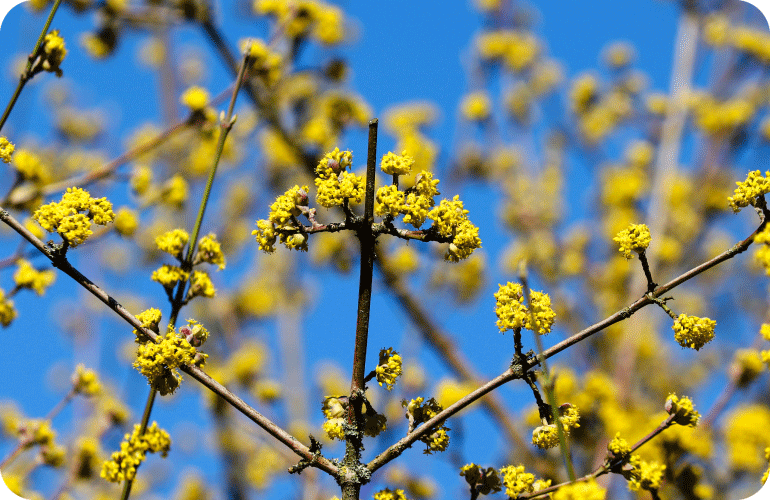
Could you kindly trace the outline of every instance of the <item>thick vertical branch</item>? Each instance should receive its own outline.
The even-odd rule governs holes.
[[[365,480],[355,472],[361,467],[360,460],[363,432],[362,409],[364,398],[367,348],[374,260],[374,235],[372,229],[373,219],[377,134],[378,120],[374,119],[369,122],[369,131],[364,214],[357,232],[361,247],[359,294],[354,355],[350,397],[348,407],[346,438],[345,469],[348,473],[345,477],[339,478],[342,488],[343,500],[358,500],[361,485]]]

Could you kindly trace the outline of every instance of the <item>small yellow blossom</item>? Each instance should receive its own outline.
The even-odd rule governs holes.
[[[186,281],[190,275],[177,266],[164,265],[152,273],[151,279],[161,284],[168,289],[172,289],[180,281]]]
[[[220,242],[218,242],[215,233],[210,233],[199,240],[196,256],[193,260],[194,265],[200,262],[204,262],[218,266],[219,270],[225,269],[226,264],[225,257],[222,251]]]
[[[196,86],[192,86],[185,91],[180,98],[180,102],[194,112],[199,112],[204,110],[209,103],[210,99],[210,95],[206,89]]]
[[[765,177],[763,177],[760,170],[749,172],[745,181],[736,182],[738,187],[735,189],[734,196],[728,198],[728,204],[735,213],[750,205],[756,207],[757,199],[770,191],[770,171],[766,172]]]
[[[86,367],[82,364],[78,364],[72,378],[73,385],[75,392],[87,396],[93,396],[101,394],[101,385],[99,381],[98,376],[93,370],[84,368]]]
[[[443,407],[433,398],[426,401],[421,397],[408,401],[402,400],[402,406],[407,409],[407,418],[414,422],[415,426],[428,421],[443,410]],[[445,451],[449,443],[449,438],[448,431],[452,430],[442,424],[434,429],[431,433],[423,435],[420,440],[428,446],[424,452],[426,454],[430,454],[434,451]]]
[[[691,399],[687,397],[678,397],[672,393],[668,397],[665,404],[666,411],[671,415],[675,415],[673,422],[683,426],[696,427],[700,419],[700,414],[694,410],[694,406]]]
[[[197,352],[195,347],[191,346],[187,340],[177,335],[174,331],[170,330],[165,337],[161,337],[158,343],[150,342],[139,345],[137,352],[137,359],[132,365],[147,378],[150,385],[164,395],[174,392],[183,378],[177,369],[180,365],[193,363]]]
[[[649,228],[644,224],[631,224],[625,229],[619,232],[613,240],[620,245],[619,251],[623,254],[626,259],[633,259],[632,251],[639,253],[645,250],[649,246],[651,239]]]
[[[533,474],[525,472],[525,467],[522,465],[516,466],[510,465],[500,469],[500,473],[502,477],[502,482],[506,489],[506,494],[511,498],[515,498],[524,493],[529,493],[533,492],[533,485],[536,477]]]
[[[400,355],[391,348],[389,348],[380,350],[379,359],[379,363],[375,370],[376,370],[376,377],[379,384],[381,386],[385,384],[388,391],[392,390],[397,378],[402,374],[402,360]]]
[[[73,247],[82,243],[93,233],[90,228],[92,220],[95,224],[105,225],[115,219],[111,203],[105,198],[93,199],[87,191],[79,188],[68,188],[60,202],[54,202],[40,207],[34,212],[33,217],[44,229],[50,232],[57,232]],[[82,214],[78,212],[87,212],[87,214]]]
[[[465,120],[481,122],[487,120],[491,114],[491,100],[486,92],[481,91],[479,92],[474,92],[466,95],[460,105],[461,114]]]
[[[14,304],[5,294],[4,290],[0,289],[0,323],[4,327],[8,327],[15,318],[17,314],[15,309]]]
[[[214,297],[216,294],[216,290],[207,272],[197,270],[192,272],[190,279],[190,287],[186,298],[191,299],[198,296],[210,298]]]
[[[568,484],[559,488],[553,495],[553,500],[605,500],[606,496],[606,490],[599,485],[592,477],[589,481],[580,481]]]
[[[559,445],[558,430],[554,424],[548,424],[550,425],[539,426],[534,429],[532,437],[532,443],[542,449],[547,449],[555,447]]]
[[[487,495],[501,491],[502,485],[498,472],[494,468],[490,467],[484,469],[473,463],[463,466],[460,470],[460,475],[463,476],[472,489],[479,492],[480,494]]]
[[[156,308],[150,308],[136,315],[136,319],[141,322],[143,328],[149,329],[157,334],[159,331],[159,324],[163,315],[160,310]],[[138,343],[142,343],[149,340],[144,334],[135,329],[133,331],[137,338],[134,340]]]
[[[5,136],[0,136],[0,158],[5,164],[10,163],[15,149],[15,147]]]
[[[256,222],[258,229],[252,231],[252,235],[254,235],[256,240],[259,245],[259,249],[267,253],[272,253],[276,250],[274,246],[277,239],[277,235],[275,231],[275,225],[271,222],[267,220],[259,220]]]
[[[111,460],[104,462],[101,473],[101,477],[111,482],[121,482],[125,480],[133,480],[136,474],[137,467],[144,461],[147,452],[160,453],[165,458],[170,448],[171,441],[168,433],[158,427],[157,422],[153,422],[140,436],[141,426],[136,424],[132,435],[126,434],[119,450],[112,453]]]
[[[300,215],[302,211],[297,207],[302,206],[307,206],[308,202],[307,194],[309,190],[308,186],[301,186],[296,185],[287,191],[282,195],[278,196],[275,202],[271,205],[270,210],[269,220],[274,223],[279,227],[287,225],[291,220],[291,218]]]
[[[324,207],[341,206],[346,199],[355,204],[362,203],[365,192],[365,179],[345,170],[350,166],[353,154],[349,151],[340,152],[336,147],[332,152],[326,154],[319,163],[316,172],[315,184],[318,188],[316,198],[317,202]]]
[[[631,451],[631,447],[626,440],[620,437],[620,432],[617,432],[615,436],[608,444],[608,451],[616,457],[626,457],[630,455]]]
[[[405,175],[409,174],[415,161],[412,157],[407,155],[405,150],[400,156],[390,152],[383,156],[381,163],[381,168],[384,173],[392,175]]]
[[[115,213],[114,224],[115,231],[122,236],[130,237],[135,233],[139,225],[139,215],[137,211],[124,206],[119,208]]]
[[[327,420],[323,423],[322,427],[324,431],[330,439],[345,440],[344,424],[345,426],[345,419],[341,417],[336,417]]]
[[[495,293],[496,305],[496,313],[498,317],[497,325],[501,332],[523,327],[541,334],[549,333],[555,320],[555,314],[551,306],[550,297],[546,293],[531,291],[531,301],[535,319],[535,326],[533,327],[530,313],[524,301],[523,290],[520,284],[509,282],[505,285],[499,285],[499,291]]]
[[[629,473],[628,489],[632,491],[649,490],[655,491],[660,488],[666,466],[655,462],[650,462],[642,461],[640,455],[634,455],[630,458],[629,463],[633,468]]]
[[[156,237],[155,242],[158,249],[180,259],[182,258],[182,253],[189,240],[189,235],[184,229],[174,229]]]
[[[166,204],[178,208],[182,207],[187,200],[189,188],[186,180],[181,175],[177,174],[169,179],[163,186],[161,194],[161,200]]]
[[[59,30],[53,30],[45,35],[42,48],[42,67],[45,71],[54,72],[57,77],[62,77],[62,72],[60,66],[64,59],[67,53],[64,40],[59,34]]]
[[[42,295],[45,291],[55,280],[56,276],[54,271],[50,270],[37,271],[30,263],[22,258],[17,261],[18,268],[14,275],[14,280],[17,287],[22,288],[28,288],[34,290],[38,295]]]
[[[672,327],[675,333],[675,340],[683,347],[687,347],[698,350],[715,337],[714,330],[717,322],[705,317],[701,318],[696,316],[689,316],[685,314],[680,314],[675,321]]]
[[[404,492],[404,490],[400,489],[395,490],[390,490],[388,487],[383,490],[378,491],[374,495],[374,500],[408,500]]]

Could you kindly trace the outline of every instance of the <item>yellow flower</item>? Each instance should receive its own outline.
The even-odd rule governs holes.
[[[136,423],[132,435],[126,434],[120,446],[120,450],[112,453],[111,460],[104,462],[101,473],[101,477],[111,482],[121,482],[125,480],[133,480],[136,474],[137,467],[144,461],[147,452],[155,453],[160,452],[162,457],[166,457],[170,447],[171,441],[168,433],[158,427],[157,422],[153,422],[151,426],[146,429],[144,433],[140,435],[141,426]]]
[[[187,296],[188,300],[198,296],[210,298],[214,297],[216,294],[216,290],[213,285],[209,276],[206,272],[197,270],[192,272],[190,280],[190,287]]]
[[[17,314],[14,305],[13,301],[6,297],[4,290],[0,289],[0,323],[4,327],[8,327],[15,318]]]
[[[164,265],[152,273],[151,279],[161,284],[168,289],[175,287],[179,281],[186,281],[190,275],[179,267],[168,265]]]
[[[550,298],[547,294],[530,290],[532,306],[535,318],[535,324],[533,328],[530,312],[524,302],[523,290],[520,284],[509,282],[505,285],[499,285],[499,291],[495,293],[496,305],[496,313],[498,317],[497,325],[501,333],[518,328],[526,328],[541,334],[549,333],[555,320],[555,314],[551,306]]]
[[[640,455],[634,455],[630,458],[629,462],[633,468],[629,473],[628,489],[632,491],[647,490],[656,490],[660,488],[666,466],[655,462],[650,462],[642,461]]]
[[[503,488],[497,471],[491,467],[484,469],[475,464],[471,463],[464,466],[460,469],[460,475],[465,477],[466,482],[470,485],[472,489],[476,490],[485,495],[498,492]]]
[[[74,373],[72,379],[75,392],[88,396],[94,396],[101,393],[101,385],[95,371],[89,369],[87,370],[83,364],[77,364],[75,375]]]
[[[619,251],[623,254],[626,259],[633,259],[632,251],[640,253],[648,247],[651,241],[651,236],[648,227],[644,224],[631,224],[625,229],[619,232],[613,240],[620,245]]]
[[[390,152],[383,156],[381,163],[381,170],[387,174],[394,175],[405,175],[409,173],[415,161],[412,157],[407,155],[405,150],[400,156]]]
[[[180,259],[182,258],[182,253],[189,240],[189,235],[184,229],[174,229],[156,237],[155,242],[158,249]]]
[[[614,438],[609,442],[607,447],[609,452],[610,452],[616,457],[627,457],[631,452],[631,447],[626,440],[620,437],[620,432],[617,432]]]
[[[394,491],[388,488],[379,491],[374,494],[374,500],[408,500],[404,493],[404,490],[398,489]]]
[[[687,347],[698,350],[715,337],[714,330],[716,322],[708,318],[702,318],[695,316],[689,316],[685,314],[680,314],[675,321],[672,327],[675,333],[675,340],[683,347]]]
[[[200,112],[204,110],[210,101],[210,96],[207,90],[198,86],[192,86],[185,91],[180,98],[180,102],[194,112]]]
[[[0,136],[0,159],[5,163],[10,163],[14,152],[15,148],[14,144],[10,143],[5,136]]]
[[[54,30],[45,35],[43,43],[42,68],[46,71],[53,72],[59,77],[63,76],[60,66],[67,53],[64,40],[59,34],[59,30]]]
[[[46,183],[50,176],[49,169],[38,155],[26,149],[18,149],[13,157],[13,166],[23,178],[41,184]],[[8,149],[13,153],[13,147],[11,145]],[[7,158],[10,162],[10,153]],[[6,157],[3,157],[4,162]]]
[[[691,399],[687,397],[677,397],[676,394],[670,394],[667,399],[665,405],[666,411],[671,415],[675,415],[673,422],[684,426],[695,427],[700,419],[700,414],[694,410],[694,406]]]
[[[402,360],[400,355],[391,348],[382,349],[379,354],[379,363],[375,370],[377,380],[380,386],[382,386],[384,382],[388,391],[392,390],[397,378],[402,374]]]
[[[150,342],[139,345],[137,352],[137,357],[132,366],[149,379],[148,381],[162,396],[174,392],[183,378],[177,369],[180,365],[193,363],[197,352],[186,339],[179,336],[171,329],[165,336],[160,338],[158,343]]]
[[[525,467],[522,465],[516,466],[510,465],[499,469],[502,476],[502,482],[506,489],[506,494],[511,498],[515,498],[524,493],[529,493],[533,492],[533,485],[536,477],[533,474],[525,472]]]
[[[134,210],[124,206],[119,208],[115,213],[114,226],[116,232],[122,236],[131,237],[135,232],[139,225],[139,214]]]
[[[51,270],[47,270],[39,271],[34,268],[31,263],[23,259],[17,260],[18,268],[14,276],[14,280],[17,287],[22,288],[28,288],[33,290],[39,295],[43,295],[45,289],[51,285],[55,280],[55,273]]]
[[[165,183],[162,189],[161,198],[164,203],[176,207],[182,207],[188,198],[188,193],[189,189],[187,181],[181,175],[176,174]]]
[[[199,240],[196,256],[193,260],[194,265],[200,262],[204,262],[218,266],[219,270],[224,269],[226,264],[224,255],[222,251],[221,246],[214,233],[210,233]]]
[[[480,91],[466,95],[460,105],[461,113],[465,120],[481,122],[486,120],[490,117],[492,104],[490,99],[486,92]]]
[[[734,196],[728,198],[729,205],[735,214],[741,210],[741,209],[750,205],[756,207],[756,198],[770,192],[770,171],[766,172],[765,177],[763,177],[760,170],[749,172],[745,181],[735,183],[739,186],[734,190]]]
[[[553,500],[604,500],[606,497],[606,490],[597,484],[594,478],[587,481],[580,481],[568,484],[559,488],[553,495]]]
[[[136,319],[141,322],[143,328],[149,329],[157,334],[159,331],[159,324],[162,317],[162,314],[160,310],[156,308],[150,308],[136,315]],[[138,330],[134,329],[133,333],[138,337],[134,340],[138,343],[142,343],[149,340],[145,335],[140,333]]]

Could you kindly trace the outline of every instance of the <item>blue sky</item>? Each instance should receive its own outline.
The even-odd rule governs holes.
[[[428,99],[441,110],[440,118],[429,134],[441,147],[441,166],[452,151],[457,122],[456,107],[469,88],[465,72],[473,37],[483,24],[469,1],[408,1],[366,2],[350,0],[337,2],[353,20],[355,42],[339,50],[354,71],[350,87],[366,99],[378,117],[391,104]],[[61,398],[61,381],[78,361],[95,366],[120,388],[138,419],[146,396],[146,383],[128,364],[116,357],[114,345],[130,339],[130,329],[102,316],[65,319],[72,310],[86,315],[93,303],[63,274],[49,293],[57,305],[51,309],[33,294],[21,293],[14,299],[20,314],[18,320],[3,332],[3,353],[0,357],[0,399],[15,399],[29,416],[42,416]],[[566,2],[562,0],[533,1],[534,31],[545,41],[547,53],[563,63],[567,79],[596,66],[602,49],[611,41],[629,41],[636,49],[636,66],[649,76],[649,89],[668,90],[678,7],[674,1],[648,0]],[[99,144],[110,158],[120,153],[124,138],[144,119],[160,120],[155,74],[136,65],[136,54],[143,37],[130,33],[122,40],[114,59],[95,63],[78,49],[77,37],[95,24],[91,16],[75,16],[68,7],[62,7],[51,26],[65,32],[70,50],[65,65],[65,75],[78,75],[72,89],[81,108],[102,107],[108,115],[106,139]],[[335,357],[345,366],[352,353],[340,353],[336,346],[351,339],[355,324],[355,289],[358,276],[339,277],[329,272],[306,280],[319,293],[305,320],[314,327],[306,332],[309,373],[320,358]],[[510,359],[509,343],[504,344],[494,325],[494,300],[489,292],[470,307],[452,308],[440,296],[425,299],[451,332],[466,332],[456,339],[484,377],[500,374]],[[23,6],[17,6],[5,17],[0,32],[0,101],[3,105],[17,83],[9,68],[12,60],[30,50],[45,18],[31,15]],[[35,134],[39,142],[55,141],[44,96],[54,76],[40,75],[27,87],[3,134]],[[370,355],[371,360],[380,347],[403,342],[411,328],[393,300],[375,284]],[[190,386],[196,382],[187,379],[187,387],[168,402],[159,404],[152,417],[174,431],[193,421],[206,422],[209,418]],[[215,93],[229,84],[232,78],[203,42],[201,32],[185,26],[173,36],[177,47],[199,46],[209,67],[203,83]],[[266,25],[240,19],[232,3],[219,2],[218,14],[228,24],[227,39],[232,43],[244,36],[264,36]],[[489,212],[490,191],[473,183],[461,192],[472,218]],[[494,256],[508,242],[500,223],[489,223],[480,230],[485,250]],[[210,455],[174,458],[201,468],[212,481],[220,480],[219,463]],[[121,280],[96,266],[87,255],[78,255],[78,266],[97,283]],[[479,463],[497,459],[502,446],[478,446],[466,442],[463,449]],[[149,288],[147,271],[127,278],[117,286],[118,293],[128,294],[132,286]],[[362,132],[349,134],[345,148],[353,149],[358,162],[365,158],[365,137]],[[445,464],[422,459],[414,449],[408,460],[456,476]],[[462,421],[466,432],[489,423],[477,410]],[[513,408],[528,393],[517,388],[506,389],[504,398]],[[15,250],[16,240],[2,233],[0,258]],[[64,331],[69,321],[90,334],[75,341]],[[441,376],[446,370],[429,355],[425,365]],[[11,272],[0,273],[0,288],[11,289]],[[277,346],[271,332],[259,327],[256,334]],[[392,139],[382,135],[380,155],[393,147]],[[75,406],[60,417],[63,423],[83,409]],[[479,442],[495,440],[495,433],[483,430]],[[746,13],[746,22],[760,23],[757,11]],[[578,195],[589,188],[576,181],[573,188]],[[327,312],[330,307],[345,313],[332,318]],[[565,331],[546,340],[552,344],[564,337]],[[450,481],[446,495],[454,495],[457,486]],[[300,263],[308,261],[307,255],[292,254]],[[0,457],[10,446],[8,442],[0,443]],[[311,61],[316,54],[311,49],[303,56]],[[0,180],[0,191],[5,192],[7,181]],[[162,292],[154,290],[155,298],[162,301]],[[253,218],[266,217],[266,210]],[[715,398],[713,391],[704,398]]]

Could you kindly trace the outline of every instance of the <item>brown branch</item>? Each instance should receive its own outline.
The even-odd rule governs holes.
[[[325,458],[313,454],[308,447],[253,408],[218,382],[214,380],[199,367],[183,365],[179,368],[221,397],[243,414],[293,451],[302,458],[312,461],[312,465],[336,477],[339,471],[337,466]],[[158,335],[152,331],[142,327],[142,323],[112,297],[92,282],[70,264],[63,256],[56,254],[43,243],[6,211],[0,208],[0,219],[26,239],[42,253],[51,260],[52,264],[77,282],[116,313],[133,327],[154,341],[158,341]]]

